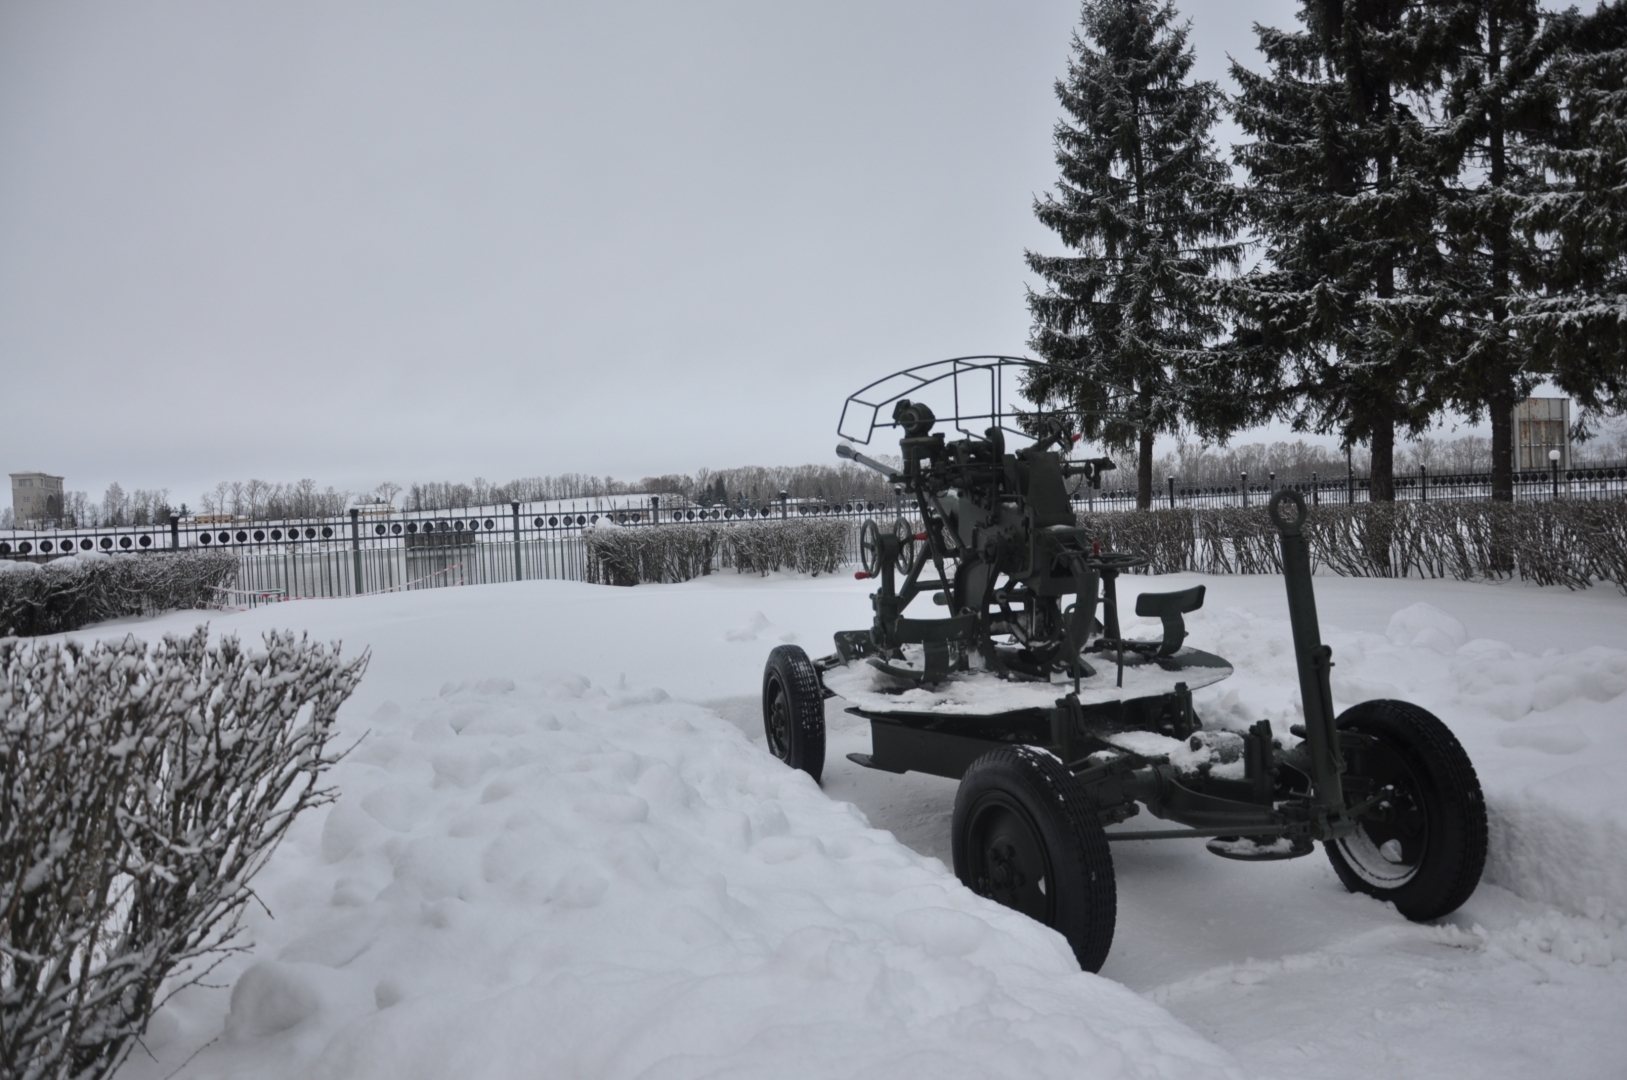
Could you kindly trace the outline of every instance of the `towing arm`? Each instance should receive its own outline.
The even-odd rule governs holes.
[[[1330,683],[1331,649],[1321,642],[1313,588],[1308,538],[1302,533],[1307,511],[1301,493],[1283,488],[1272,497],[1268,511],[1280,534],[1283,570],[1305,722],[1304,731],[1315,789],[1314,800],[1318,808],[1334,818],[1343,814],[1345,808],[1341,778],[1343,762],[1336,730]]]

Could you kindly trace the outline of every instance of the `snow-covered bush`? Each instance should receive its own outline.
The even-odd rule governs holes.
[[[805,519],[746,523],[725,528],[720,535],[720,565],[734,567],[741,573],[786,570],[815,574],[834,573],[844,560],[856,524],[848,519],[811,518]]]
[[[629,586],[644,582],[678,582],[711,573],[721,527],[695,524],[673,524],[656,527],[630,528],[611,525],[588,529],[583,534],[587,555],[586,580],[592,583]]]
[[[1493,580],[1515,576],[1538,583],[1584,588],[1594,581],[1610,581],[1627,592],[1627,500],[1609,499],[1509,503],[1453,501],[1321,505],[1312,509],[1307,524],[1314,563],[1342,576],[1453,578],[1459,580]],[[1080,515],[1080,523],[1107,547],[1147,556],[1150,572],[1267,573],[1280,571],[1280,548],[1265,506],[1245,508],[1194,509],[1184,508]]]
[[[231,637],[210,648],[206,625],[187,638],[169,638],[152,649],[132,637],[90,646],[0,641],[0,1075],[19,1080],[106,1077],[125,1059],[165,995],[202,979],[226,953],[240,949],[240,921],[253,878],[299,813],[332,797],[317,781],[337,758],[327,750],[335,714],[362,676],[367,656],[341,662],[338,650],[283,634],[267,634],[263,651],[246,651]]]
[[[585,531],[588,582],[628,586],[644,582],[678,582],[710,573],[714,568],[732,567],[743,573],[782,570],[817,574],[834,572],[846,556],[856,524],[849,519],[803,518],[724,525],[678,524],[636,528],[609,526]]]
[[[231,552],[196,552],[107,555],[87,553],[42,564],[0,560],[0,637],[37,635],[69,631],[88,624],[114,618],[205,606],[211,598],[211,586],[230,586],[237,572],[239,560]]]

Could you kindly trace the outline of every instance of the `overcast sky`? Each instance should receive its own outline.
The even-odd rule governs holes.
[[[358,491],[379,483],[582,472],[626,478],[700,468],[829,460],[845,394],[897,367],[960,354],[1025,351],[1024,248],[1058,249],[1031,216],[1031,200],[1054,183],[1052,83],[1064,70],[1078,9],[1074,1],[821,3],[270,2],[0,1],[0,470],[65,473],[70,489],[165,487],[184,500],[222,479],[315,480]],[[1254,64],[1252,21],[1290,25],[1291,0],[1188,3],[1200,76],[1225,80],[1227,52]]]

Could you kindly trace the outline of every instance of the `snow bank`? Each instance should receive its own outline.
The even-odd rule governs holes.
[[[334,775],[343,797],[280,852],[260,887],[276,919],[259,925],[253,963],[236,976],[223,1035],[183,1075],[362,1077],[1034,1076],[1184,1078],[1241,1075],[1225,1054],[1122,986],[1081,972],[1061,937],[960,887],[937,860],[919,856],[752,745],[733,724],[653,688],[604,688],[575,677],[522,683],[499,679],[448,686],[432,700],[378,705],[367,736]],[[176,1055],[221,1030],[209,999],[195,996],[172,1005],[156,1026]],[[164,1075],[177,1064],[160,1045],[157,1062],[134,1062],[126,1076]]]
[[[940,866],[870,829],[837,798],[856,801],[919,851],[946,856],[952,781],[861,770],[841,754],[869,749],[865,727],[835,708],[825,796],[763,755],[700,700],[762,738],[757,703],[764,655],[782,640],[827,652],[832,632],[868,624],[867,582],[724,574],[681,585],[616,589],[547,581],[285,605],[212,616],[216,630],[249,637],[293,622],[316,638],[373,650],[371,671],[340,718],[349,734],[373,733],[334,774],[344,794],[330,815],[303,822],[256,884],[275,916],[255,925],[255,949],[218,974],[226,990],[191,994],[163,1011],[120,1080],[159,1080],[211,1041],[174,1080],[223,1076],[444,1075],[796,1075],[889,1071],[892,1075],[1210,1074],[1230,1068],[1217,1052],[1114,984],[1077,973],[1050,932],[969,897]],[[1627,702],[1614,687],[1627,630],[1627,600],[1615,594],[1462,583],[1325,578],[1316,584],[1338,707],[1375,697],[1406,697],[1441,715],[1465,743],[1489,797],[1493,847],[1487,885],[1441,927],[1411,925],[1380,903],[1345,892],[1322,857],[1250,867],[1213,858],[1199,841],[1114,844],[1120,891],[1120,930],[1105,972],[1167,1006],[1269,1076],[1615,1076],[1627,1047],[1622,868],[1627,867]],[[1199,711],[1213,726],[1236,728],[1267,718],[1281,734],[1301,716],[1281,578],[1180,576],[1120,580],[1127,594],[1208,584],[1209,605],[1188,617],[1190,644],[1232,660],[1237,674],[1197,694]],[[148,638],[190,629],[197,616],[174,612],[141,625]],[[1156,636],[1157,620],[1126,620],[1132,636]],[[516,677],[446,686],[491,671]]]
[[[1581,913],[1599,906],[1616,920],[1627,920],[1627,702],[1627,651],[1603,645],[1536,651],[1490,637],[1475,637],[1459,618],[1421,601],[1394,611],[1383,635],[1341,629],[1324,615],[1324,637],[1335,653],[1332,686],[1337,708],[1384,696],[1412,701],[1438,714],[1466,746],[1486,793],[1490,823],[1490,849],[1485,878],[1525,897]],[[1193,616],[1192,643],[1221,653],[1236,666],[1238,676],[1197,696],[1198,713],[1217,725],[1237,729],[1264,717],[1282,730],[1299,721],[1301,707],[1292,677],[1292,645],[1285,619],[1236,607]],[[1507,623],[1475,628],[1520,639],[1519,594],[1510,589]]]

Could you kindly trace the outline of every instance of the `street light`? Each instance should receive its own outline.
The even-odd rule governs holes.
[[[1551,466],[1553,499],[1557,499],[1559,495],[1558,469],[1561,458],[1561,452],[1557,447],[1549,451],[1548,455]]]

